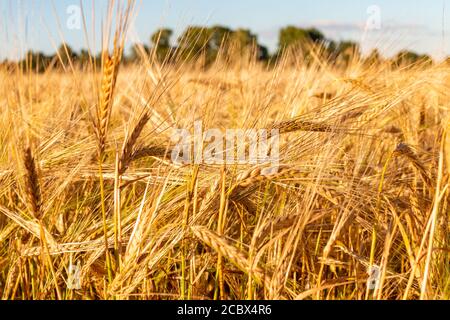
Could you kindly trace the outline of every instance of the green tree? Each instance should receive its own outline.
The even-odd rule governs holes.
[[[430,65],[434,62],[433,61],[431,57],[427,55],[421,55],[415,52],[406,50],[402,50],[404,51],[401,51],[394,57],[393,62],[395,66],[410,66],[419,63],[421,63],[425,65]]]
[[[171,59],[171,54],[172,50],[171,43],[171,38],[174,32],[170,29],[162,28],[153,33],[150,39],[152,47],[152,50],[148,50],[148,48],[145,48],[146,51],[150,52],[152,51],[155,55],[157,61],[161,62],[166,61]]]
[[[210,30],[211,35],[210,44],[210,49],[213,50],[217,52],[221,48],[228,49],[231,39],[233,32],[230,28],[223,26],[217,25],[219,26],[213,26]]]
[[[319,30],[314,28],[306,29],[300,28],[293,26],[288,26],[281,29],[279,36],[279,50],[282,51],[290,47],[296,47],[306,51],[308,45],[312,43],[320,43],[325,41],[325,37]]]
[[[326,39],[323,33],[317,29],[315,28],[306,29],[308,39],[316,43],[320,43],[325,41]]]
[[[236,29],[232,34],[232,40],[238,47],[242,49],[251,47],[257,44],[257,36],[247,29]]]
[[[80,65],[84,66],[89,64],[91,60],[91,57],[88,50],[84,49],[82,49],[78,57],[78,62],[79,60]]]
[[[191,26],[187,27],[177,40],[178,46],[176,52],[183,61],[200,58],[204,67],[205,67],[217,59],[219,53],[229,59],[235,57],[235,54],[242,55],[245,53],[255,53],[259,59],[268,59],[268,49],[258,44],[257,40],[257,36],[247,29],[241,29],[233,30],[227,26],[217,25],[212,27]],[[171,60],[175,51],[170,45],[170,38],[172,31],[168,29],[161,29],[151,36],[151,40],[153,45],[153,49],[159,61],[164,61],[169,56]]]
[[[141,43],[136,43],[132,45],[130,49],[130,54],[127,59],[127,61],[132,62],[139,61],[142,56],[150,53],[150,51],[149,47]]]
[[[358,43],[351,41],[342,41],[337,44],[333,42],[333,44],[328,47],[332,59],[339,65],[344,66],[348,65],[353,58],[359,58],[361,54],[360,53],[360,48]]]
[[[368,63],[378,63],[382,61],[383,59],[378,50],[377,49],[373,49],[370,54],[366,57],[365,61]]]
[[[269,55],[267,48],[259,44],[258,41],[257,35],[253,34],[249,29],[238,29],[232,32],[230,40],[231,47],[235,50],[234,53],[242,57],[246,57],[251,59],[255,58],[259,60],[267,60]]]
[[[185,59],[191,58],[197,55],[205,56],[207,59],[207,55],[210,51],[211,29],[203,27],[195,26],[189,26],[178,39],[178,43],[180,52]]]
[[[304,29],[298,28],[294,26],[289,26],[284,28],[283,27],[280,31],[279,38],[279,43],[280,51],[281,51],[289,47],[296,46],[301,44],[307,39],[307,35]]]
[[[420,57],[419,54],[416,53],[411,51],[403,50],[404,51],[400,51],[395,57],[395,63],[399,65],[410,64],[414,63],[418,61]]]
[[[337,49],[338,54],[343,55],[352,55],[359,56],[360,54],[360,48],[358,43],[351,41],[343,41],[338,44]]]
[[[58,48],[57,52],[57,56],[59,60],[59,62],[63,67],[67,66],[72,62],[76,60],[77,60],[78,56],[74,50],[68,45],[64,43]]]
[[[40,73],[45,71],[49,65],[51,61],[51,57],[46,56],[44,53],[40,52],[34,52],[30,50],[26,53],[25,58],[18,64],[20,64],[22,68],[35,71],[36,72]]]
[[[258,53],[257,59],[261,61],[265,61],[269,60],[270,56],[269,51],[267,47],[262,45],[258,45],[257,50],[258,50],[257,55]]]
[[[164,28],[162,28],[153,33],[150,40],[151,40],[151,44],[155,47],[160,47],[169,48],[171,45],[171,38],[174,32],[170,29]]]

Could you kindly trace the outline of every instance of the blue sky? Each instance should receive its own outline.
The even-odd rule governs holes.
[[[273,51],[277,47],[278,32],[281,27],[287,25],[295,25],[305,27],[315,26],[324,32],[327,37],[337,40],[355,40],[361,42],[364,51],[368,51],[375,47],[379,48],[383,54],[389,56],[404,48],[430,54],[437,57],[450,53],[450,14],[450,0],[269,0],[137,0],[138,11],[129,38],[130,43],[138,41],[147,42],[151,33],[159,27],[163,26],[173,28],[178,35],[188,24],[207,25],[223,24],[234,28],[242,27],[252,29],[259,37],[260,42]],[[66,10],[72,5],[80,5],[80,0],[0,0],[0,40],[3,44],[0,48],[0,57],[14,57],[31,47],[49,53],[64,40],[77,50],[87,46],[83,30],[69,30],[66,26],[69,15]],[[83,8],[89,24],[94,14],[97,24],[97,40],[101,36],[99,24],[105,13],[104,9],[108,0],[95,0],[95,11],[93,15],[93,0],[82,0]],[[367,9],[373,5],[377,5],[382,29],[364,31],[366,23],[371,16]]]

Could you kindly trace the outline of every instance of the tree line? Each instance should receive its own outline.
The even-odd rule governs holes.
[[[237,57],[248,57],[262,62],[273,63],[283,57],[286,52],[291,51],[300,58],[306,60],[310,59],[314,48],[321,48],[320,52],[333,62],[340,64],[347,64],[352,57],[361,58],[359,43],[349,41],[336,42],[326,38],[322,32],[315,28],[302,28],[294,26],[283,27],[279,32],[278,49],[270,55],[268,48],[259,43],[257,35],[248,29],[234,29],[224,26],[203,27],[199,26],[188,26],[176,40],[175,46],[172,38],[174,33],[171,29],[163,28],[152,34],[148,43],[139,43],[132,46],[129,54],[124,57],[125,63],[134,63],[145,57],[149,56],[161,63],[172,63],[178,61],[201,61],[202,65],[206,67],[218,59],[227,59],[231,61]],[[55,68],[64,68],[71,64],[81,66],[93,63],[100,66],[102,58],[101,54],[94,56],[86,50],[76,51],[66,44],[62,44],[54,55],[47,55],[41,52],[29,51],[19,63],[21,67],[41,72],[50,67]],[[409,51],[402,51],[389,60],[396,65],[412,64],[421,61],[432,64],[432,59],[428,56]],[[364,60],[373,62],[382,60],[381,56],[375,48]],[[5,61],[1,65],[16,65],[11,62]]]

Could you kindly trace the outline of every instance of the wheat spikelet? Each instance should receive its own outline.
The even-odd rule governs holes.
[[[261,182],[279,179],[279,178],[284,177],[292,176],[297,174],[301,171],[299,169],[288,166],[283,166],[279,167],[274,167],[262,168],[260,167],[249,170],[239,177],[235,188],[246,188],[257,184]]]
[[[286,215],[288,216],[284,216],[278,217],[267,223],[262,229],[259,233],[257,239],[256,237],[256,242],[260,248],[260,246],[261,246],[266,237],[273,233],[289,228],[296,222],[299,217],[299,215]]]
[[[222,80],[208,79],[210,80],[202,79],[191,79],[187,82],[197,84],[205,86],[214,86],[212,87],[217,88],[220,90],[228,90],[239,87],[239,84],[232,83],[226,82]]]
[[[19,275],[20,259],[16,257],[15,256],[12,260],[11,266],[7,275],[6,282],[2,298],[6,300],[9,296],[9,295],[12,289],[13,290],[16,283]]]
[[[370,259],[357,254],[354,252],[345,247],[341,242],[339,242],[334,246],[338,249],[344,253],[350,256],[357,261],[366,268],[370,268]],[[387,268],[386,271],[387,274],[393,276],[391,275],[395,275],[404,281],[408,279],[404,276],[405,275],[399,274],[395,271],[390,269],[391,268]]]
[[[351,84],[354,86],[358,87],[364,91],[365,91],[372,94],[376,94],[376,92],[371,88],[367,85],[365,84],[359,79],[345,78],[347,79],[343,79],[345,83],[346,82]]]
[[[120,55],[116,54],[111,57],[105,54],[105,59],[103,69],[100,97],[97,109],[97,118],[94,127],[98,142],[98,151],[99,157],[103,157],[106,146],[107,133],[111,114],[114,91],[116,84],[120,61]]]
[[[230,194],[229,199],[244,206],[245,209],[251,214],[256,213],[256,207],[248,198],[260,184],[260,183],[273,181],[281,178],[285,178],[295,176],[299,174],[301,170],[288,166],[281,167],[272,167],[262,168],[258,167],[250,170],[239,176],[236,184],[231,189],[229,193]]]
[[[7,224],[4,228],[0,233],[0,243],[3,243],[14,231],[17,227],[17,225],[12,223],[11,224]]]
[[[355,253],[350,250],[347,249],[342,243],[338,241],[335,247],[339,249],[343,252],[350,256],[361,264],[365,267],[368,268],[370,265],[369,259],[366,258]]]
[[[210,185],[212,186],[203,189],[199,191],[198,198],[202,199],[200,207],[200,214],[203,215],[208,212],[215,212],[219,210],[220,202],[220,186],[221,180],[220,178]]]
[[[390,126],[385,129],[384,130],[385,133],[396,134],[403,134],[403,133],[402,129],[399,128],[393,125]]]
[[[294,120],[289,120],[276,123],[272,126],[272,129],[279,130],[280,134],[290,133],[298,131],[316,132],[327,133],[336,132],[336,128],[333,127],[327,124],[321,123],[316,123],[308,121],[304,121],[297,119],[292,119]]]
[[[334,98],[335,96],[335,94],[334,93],[324,92],[320,92],[312,95],[312,97],[320,99],[329,100]]]
[[[119,176],[124,174],[133,158],[134,148],[138,139],[142,132],[145,126],[149,122],[150,117],[148,113],[144,113],[139,121],[133,130],[131,135],[127,139],[124,145],[123,149],[122,154],[119,161]]]
[[[171,150],[166,148],[167,147],[155,146],[148,146],[137,149],[133,152],[131,156],[131,160],[133,161],[148,157],[162,158],[169,159],[172,151]]]
[[[57,247],[58,245],[54,239],[52,235],[44,226],[40,226],[40,224],[34,220],[27,220],[19,214],[9,210],[1,205],[0,207],[0,212],[1,212],[17,224],[35,236],[39,239],[43,238],[42,237],[41,230],[42,228],[45,234],[45,238],[47,242],[50,247]]]
[[[247,274],[252,272],[255,277],[260,281],[264,279],[264,271],[260,267],[256,266],[252,266],[248,258],[248,255],[234,247],[230,242],[217,234],[211,231],[205,227],[198,226],[190,228],[197,238],[213,249],[218,253],[225,257],[238,268]]]
[[[26,171],[25,182],[26,193],[29,207],[32,214],[37,220],[41,219],[42,211],[42,205],[41,192],[36,164],[30,148],[28,147],[24,152],[24,156],[23,160]]]
[[[417,169],[423,180],[428,187],[432,188],[432,182],[429,174],[425,167],[413,150],[410,146],[405,143],[400,143],[394,152],[394,155],[398,156],[402,156],[409,160],[413,166]]]
[[[53,244],[49,246],[49,255],[57,255],[71,253],[82,253],[94,251],[104,249],[105,244],[103,238],[94,240],[76,243]],[[21,250],[21,256],[25,257],[38,256],[42,254],[42,247],[41,246],[37,247],[32,247]],[[114,239],[111,237],[108,241],[108,247],[113,249],[114,245]],[[129,237],[124,237],[124,241],[129,240]]]

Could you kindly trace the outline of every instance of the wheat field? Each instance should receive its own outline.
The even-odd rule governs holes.
[[[257,62],[250,57],[232,61],[220,59],[206,69],[199,63],[159,63],[145,53],[140,64],[121,64],[123,35],[118,31],[113,47],[103,55],[101,68],[66,65],[66,69],[50,69],[42,73],[16,68],[0,69],[0,268],[0,296],[4,299],[289,299],[395,299],[450,299],[450,242],[449,207],[450,139],[446,135],[449,124],[450,67],[444,63],[395,66],[388,62],[372,62],[355,58],[343,67],[326,60],[318,47],[308,64],[291,51],[270,66]],[[205,128],[279,129],[280,135],[280,171],[263,175],[264,166],[247,164],[219,165],[197,164],[181,165],[171,162],[172,135],[179,127],[192,131],[195,122],[201,120]],[[80,268],[81,287],[74,289],[67,285],[71,266]],[[368,285],[374,266],[379,272],[374,289]]]

